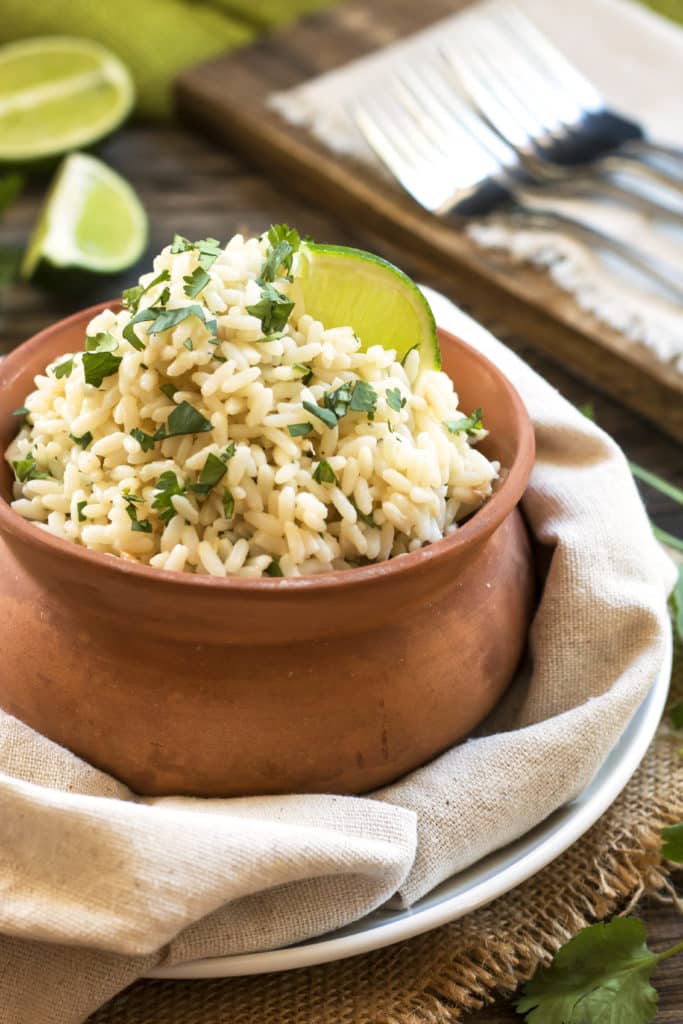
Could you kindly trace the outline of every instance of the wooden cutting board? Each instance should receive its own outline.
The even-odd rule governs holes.
[[[286,89],[407,35],[464,6],[467,0],[373,0],[372,4],[352,1],[305,20],[241,51],[186,71],[177,81],[178,105],[184,120],[257,163],[276,180],[316,205],[323,205],[342,218],[350,218],[397,245],[407,254],[403,264],[410,272],[410,254],[452,271],[453,286],[459,297],[466,296],[468,311],[490,325],[492,310],[508,331],[526,335],[532,344],[544,350],[683,441],[683,377],[672,368],[655,360],[644,348],[601,323],[556,286],[543,271],[512,263],[507,255],[478,248],[459,227],[426,213],[398,187],[362,165],[330,153],[304,129],[291,126],[264,105],[271,92]]]

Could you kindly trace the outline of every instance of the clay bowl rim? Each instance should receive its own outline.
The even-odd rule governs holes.
[[[378,578],[389,578],[425,567],[451,557],[456,550],[472,545],[495,530],[516,507],[526,488],[535,456],[534,430],[527,411],[516,389],[494,363],[463,339],[439,326],[438,335],[468,350],[468,355],[495,377],[512,409],[519,433],[517,449],[514,460],[501,484],[484,505],[453,534],[400,557],[375,564],[299,577],[269,578],[214,577],[209,575],[170,571],[164,572],[150,566],[128,562],[86,548],[39,529],[12,510],[6,496],[0,492],[0,530],[33,547],[61,558],[65,557],[102,572],[119,574],[131,580],[154,581],[186,591],[199,590],[230,591],[248,594],[260,593],[272,595],[280,591],[301,591],[355,588]],[[0,395],[8,383],[21,374],[26,358],[32,355],[49,339],[81,320],[86,322],[105,309],[120,307],[120,300],[116,299],[85,308],[45,328],[18,346],[0,362]]]

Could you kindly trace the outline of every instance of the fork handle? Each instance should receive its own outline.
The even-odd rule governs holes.
[[[584,195],[589,198],[603,196],[615,199],[649,216],[683,227],[683,209],[660,202],[650,198],[638,190],[622,182],[611,179],[601,174],[593,174],[553,184],[552,189],[556,194],[569,196]]]
[[[674,267],[663,261],[658,260],[641,250],[590,226],[583,222],[552,210],[534,209],[520,204],[510,208],[509,215],[517,224],[534,229],[549,230],[558,230],[596,247],[605,249],[617,255],[625,262],[667,290],[679,303],[683,303],[683,278],[676,271]]]
[[[626,152],[615,152],[600,159],[596,164],[600,169],[610,172],[625,171],[640,177],[651,184],[662,185],[683,196],[683,176],[672,174],[665,170],[648,162],[643,155]]]
[[[683,147],[661,143],[657,143],[647,139],[635,139],[625,143],[621,148],[626,154],[632,154],[637,157],[654,157],[665,158],[678,164],[683,174]]]

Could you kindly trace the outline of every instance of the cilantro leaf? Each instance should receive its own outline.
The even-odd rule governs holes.
[[[211,431],[214,425],[186,400],[177,405],[169,417],[167,426],[165,431],[159,435],[162,439],[186,434],[193,434]]]
[[[301,241],[298,231],[285,224],[271,226],[268,232],[268,238],[271,248],[269,255],[262,269],[260,279],[264,282],[273,282],[281,268],[284,268],[285,274],[289,274],[291,270],[293,255],[299,249]]]
[[[269,283],[262,283],[261,288],[261,297],[258,303],[246,307],[247,312],[261,320],[263,333],[267,335],[273,332],[282,330],[285,326],[291,312],[294,307],[294,303],[278,291]]]
[[[160,386],[160,390],[170,401],[174,402],[174,396],[178,390],[176,386],[171,383],[167,383]]]
[[[450,421],[445,421],[445,425],[450,433],[456,434],[461,432],[465,432],[470,435],[484,428],[482,420],[482,408],[477,408],[470,416]]]
[[[137,440],[144,452],[151,451],[155,444],[160,438],[156,435],[150,435],[136,427],[130,431],[130,435],[136,440]]]
[[[86,336],[85,348],[86,352],[112,352],[116,350],[118,346],[117,340],[108,332],[101,332],[93,336]]]
[[[174,472],[172,471],[165,471],[160,477],[155,489],[156,493],[152,504],[152,508],[158,510],[160,520],[166,525],[174,518],[176,512],[171,500],[174,495],[184,495],[186,492],[184,485],[180,484]]]
[[[17,480],[23,483],[31,480],[48,479],[52,479],[49,473],[38,471],[35,458],[33,454],[29,454],[25,459],[11,462]]]
[[[332,410],[317,405],[317,404],[306,401],[303,401],[303,408],[314,415],[319,419],[327,426],[332,429],[337,425],[338,418]]]
[[[650,976],[659,962],[681,950],[683,943],[659,955],[654,954],[647,948],[645,925],[635,918],[617,918],[607,923],[599,923],[583,929],[556,954],[550,966],[539,969],[533,979],[524,986],[523,995],[515,1004],[518,1012],[526,1015],[527,1024],[588,1024],[599,1020],[609,1024],[650,1024],[656,1012],[657,993],[650,983]]]
[[[123,291],[122,296],[122,302],[124,306],[134,314],[137,312],[141,298],[145,294],[158,284],[170,280],[170,272],[164,268],[147,286],[137,285]],[[160,300],[160,304],[163,304],[163,295]],[[165,289],[164,294],[169,290]]]
[[[277,578],[283,577],[283,573],[280,567],[279,558],[274,557],[271,562],[269,566],[265,569],[265,575],[270,577]]]
[[[183,345],[188,351],[192,351],[194,350],[193,345],[192,338],[188,338],[183,341]]]
[[[74,360],[73,357],[69,357],[56,366],[53,371],[55,378],[59,379],[70,376],[73,369],[73,364]]]
[[[174,236],[171,248],[171,253],[176,254],[194,249],[199,251],[199,263],[204,270],[208,270],[222,252],[222,248],[220,242],[216,239],[210,237],[193,242],[182,236],[176,233]]]
[[[126,502],[126,511],[131,521],[131,528],[133,532],[152,533],[153,527],[151,523],[148,519],[138,520],[136,504],[141,503],[141,499],[137,496],[124,494]]]
[[[230,490],[226,486],[223,492],[223,496],[222,500],[224,513],[225,518],[229,520],[234,516],[235,504],[234,498]]]
[[[104,378],[117,372],[123,357],[113,355],[110,350],[104,348],[86,352],[83,356],[83,366],[86,383],[96,388],[100,387]]]
[[[406,404],[407,399],[402,396],[400,389],[397,387],[395,388],[391,388],[387,390],[385,395],[387,403],[391,409],[399,413]]]
[[[375,413],[378,396],[371,384],[363,380],[357,380],[354,386],[351,401],[349,407],[351,411],[362,412],[367,412],[368,418],[372,419]]]
[[[82,513],[83,508],[87,505],[87,500],[83,500],[77,503],[77,518],[80,523],[86,521],[86,516]]]
[[[324,397],[324,403],[327,408],[332,411],[337,419],[342,418],[347,412],[352,400],[352,394],[351,390],[352,386],[351,382],[345,382],[336,389],[325,392]]]
[[[331,484],[337,484],[337,477],[328,461],[325,459],[321,459],[313,473],[313,479],[320,484],[326,483]]]
[[[303,422],[299,423],[288,425],[288,432],[292,437],[305,436],[310,433],[313,429],[312,425],[307,422]]]
[[[79,445],[84,449],[86,449],[93,439],[93,436],[91,432],[88,431],[79,437],[71,433],[68,434],[68,437],[75,443]]]
[[[24,417],[29,414],[29,409],[26,407],[18,407],[12,411],[12,416],[19,416]]]
[[[187,306],[168,309],[154,308],[156,316],[148,329],[149,333],[160,333],[175,326],[191,316],[197,316],[202,322],[206,324],[204,313],[200,305],[192,304]]]
[[[184,291],[187,296],[193,298],[197,297],[200,293],[210,282],[210,276],[206,270],[201,266],[196,268],[191,274],[183,277],[184,284]]]
[[[308,385],[314,374],[312,369],[304,364],[293,364],[292,368],[296,370],[302,374],[301,380],[304,385]]]
[[[142,322],[153,321],[156,317],[157,311],[153,306],[139,311],[132,317],[128,324],[124,327],[122,332],[124,339],[128,341],[134,349],[141,352],[144,348],[144,344],[136,335],[134,329],[134,325]]]
[[[214,486],[219,483],[228,470],[225,462],[214,454],[210,452],[202,469],[197,483],[190,486],[191,490],[200,495],[207,495]]]
[[[362,513],[352,496],[349,500],[355,509],[359,519],[368,526],[379,530],[379,526],[371,514]]]
[[[661,830],[662,837],[664,842],[662,849],[662,855],[665,859],[679,863],[683,863],[683,822],[671,826]]]

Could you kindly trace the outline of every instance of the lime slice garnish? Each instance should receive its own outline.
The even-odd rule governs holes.
[[[128,268],[141,257],[147,242],[147,216],[137,196],[129,184],[118,174],[96,158],[82,153],[74,153],[65,158],[58,170],[22,263],[21,274],[24,278],[32,277],[39,265],[46,263],[52,268],[79,268],[98,273],[114,273]]]
[[[398,358],[402,360],[413,347],[419,346],[420,361],[424,368],[439,369],[441,360],[435,321],[427,300],[414,282],[398,268],[377,256],[357,249],[340,246],[306,243],[301,246],[293,295],[300,289],[305,312],[322,322],[326,328],[350,325],[360,340],[364,351],[374,345],[396,350]]]
[[[65,37],[45,37],[13,43],[0,47],[0,162],[19,163],[46,159],[74,149],[88,146],[108,134],[119,125],[131,110],[134,98],[134,86],[129,72],[119,59],[104,48],[89,40]]]

